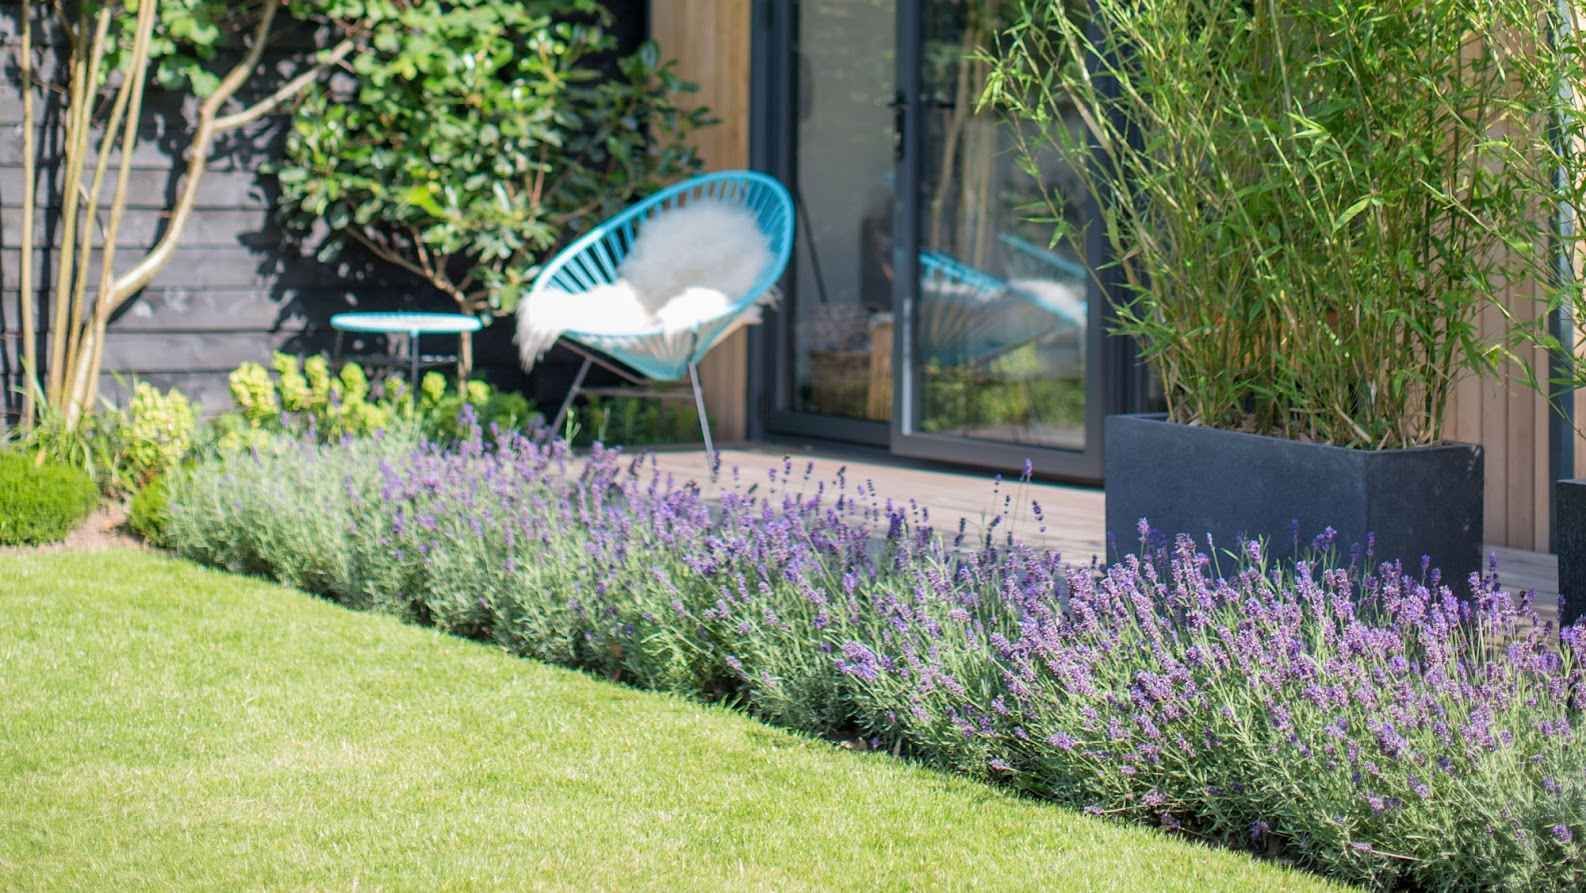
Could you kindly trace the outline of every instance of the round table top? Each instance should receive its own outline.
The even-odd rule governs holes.
[[[343,331],[374,333],[442,334],[455,334],[477,332],[483,327],[478,317],[455,313],[407,312],[345,312],[333,315],[330,320],[331,327]]]

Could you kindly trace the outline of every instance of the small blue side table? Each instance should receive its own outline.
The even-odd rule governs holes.
[[[457,335],[461,340],[463,353],[467,353],[467,338],[482,328],[482,322],[476,317],[464,314],[416,312],[345,312],[333,315],[329,322],[336,331],[335,357],[339,360],[342,350],[343,337],[347,332],[386,335],[400,334],[406,336],[406,363],[410,376],[410,388],[417,390],[419,369],[458,362],[458,355],[421,355],[420,338],[425,335]],[[374,365],[399,366],[404,364],[403,358],[392,356],[361,357],[364,362]]]

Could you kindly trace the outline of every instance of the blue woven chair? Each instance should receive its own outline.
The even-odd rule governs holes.
[[[690,379],[707,452],[715,454],[696,365],[708,351],[739,326],[744,318],[778,283],[790,258],[794,237],[795,207],[787,189],[775,179],[753,171],[724,171],[692,178],[659,191],[605,221],[558,253],[541,271],[525,300],[533,301],[548,288],[575,295],[618,280],[618,270],[644,223],[659,213],[699,201],[736,203],[750,210],[768,241],[772,258],[746,293],[736,297],[725,312],[700,322],[684,332],[660,330],[616,335],[601,333],[593,322],[588,329],[563,331],[560,343],[584,357],[582,364],[551,428],[559,428],[592,365],[600,365],[636,385],[644,381],[601,358],[605,354],[655,382]]]

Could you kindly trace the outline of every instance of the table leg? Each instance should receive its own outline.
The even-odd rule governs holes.
[[[457,369],[458,386],[460,391],[466,387],[466,381],[471,371],[473,356],[471,337],[471,333],[462,331],[459,335],[459,351]]]
[[[410,356],[410,392],[416,394],[418,388],[420,337],[419,333],[415,331],[408,334],[408,349]]]

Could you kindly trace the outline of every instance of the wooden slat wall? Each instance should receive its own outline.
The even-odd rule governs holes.
[[[663,58],[677,59],[679,75],[700,85],[692,100],[709,108],[720,123],[698,133],[694,141],[709,171],[748,167],[749,155],[750,33],[752,5],[748,0],[650,0],[651,36],[659,45]],[[699,367],[715,437],[728,441],[742,439],[746,434],[748,405],[746,386],[748,332],[741,330],[713,350]]]

